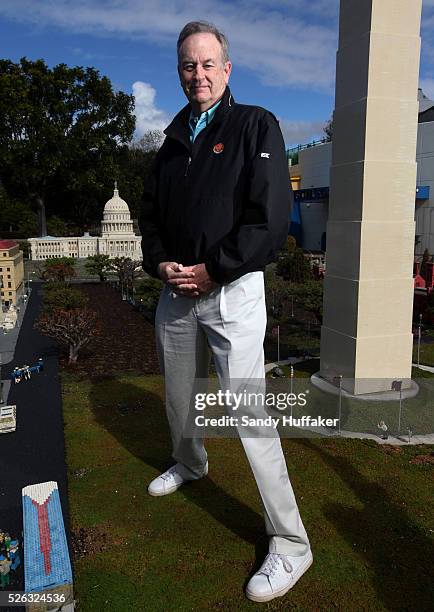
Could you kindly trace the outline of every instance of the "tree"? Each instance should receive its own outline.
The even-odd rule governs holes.
[[[301,283],[305,282],[313,278],[312,271],[309,263],[303,253],[303,249],[297,248],[293,252],[279,258],[276,268],[276,273],[281,276],[286,280]]]
[[[132,288],[134,279],[138,276],[142,269],[142,262],[138,260],[132,260],[129,258],[122,257],[118,257],[111,260],[111,269],[117,273],[119,280],[127,290],[130,286]]]
[[[75,268],[74,270],[75,261],[73,258],[65,257],[59,258],[51,258],[44,261],[44,269],[42,274],[42,278],[49,281],[65,282],[66,280],[75,276]]]
[[[150,130],[146,132],[138,142],[137,146],[141,149],[146,152],[157,152],[161,146],[163,142],[165,137],[164,133],[159,130]]]
[[[294,236],[290,235],[288,235],[287,242],[287,249],[288,253],[292,253],[296,250],[297,246],[296,240]]]
[[[267,310],[272,317],[277,319],[282,314],[283,304],[287,295],[287,287],[288,283],[280,276],[276,275],[274,271],[269,267],[265,272],[264,276],[266,297]]]
[[[135,125],[134,110],[134,98],[122,92],[114,92],[110,80],[93,68],[69,67],[63,63],[50,69],[43,60],[31,61],[23,57],[18,64],[7,60],[0,60],[0,178],[11,198],[35,202],[39,211],[50,210],[67,218],[70,212],[83,223],[98,219],[100,214],[100,205],[117,173],[116,156],[118,149],[131,141]]]
[[[100,328],[96,313],[86,308],[79,308],[68,310],[55,310],[49,315],[42,315],[36,323],[35,328],[43,334],[53,338],[58,341],[65,344],[68,348],[69,354],[69,364],[73,364],[77,362],[79,351],[98,333]]]
[[[152,130],[145,133],[143,137],[131,146],[125,146],[118,150],[117,161],[119,168],[118,176],[123,197],[128,203],[132,216],[137,218],[139,214],[144,188],[150,177],[156,154],[164,138],[164,134],[156,130]]]
[[[324,132],[326,136],[326,142],[331,142],[333,139],[333,115],[327,122],[323,129]]]
[[[149,276],[136,285],[136,295],[141,301],[147,309],[151,310],[155,310],[157,306],[163,285],[162,281]]]
[[[25,237],[30,237],[36,235],[38,226],[38,221],[37,214],[34,212],[29,204],[10,198],[2,184],[0,184],[0,231],[3,233],[8,233],[21,234]]]
[[[427,279],[427,269],[426,264],[431,261],[431,257],[427,248],[426,247],[423,253],[422,260],[420,268],[420,276],[425,279],[425,282]]]
[[[50,315],[57,310],[69,310],[85,308],[90,299],[82,293],[82,292],[63,283],[55,282],[57,283],[51,283],[46,286],[43,299],[43,314]]]
[[[303,283],[298,283],[290,282],[287,286],[288,295],[294,296],[299,304],[306,310],[314,314],[319,324],[322,324],[323,310],[323,281],[310,280]]]
[[[428,292],[427,301],[427,307],[425,313],[426,318],[427,316],[427,320],[424,322],[432,323],[434,320],[434,293],[432,290],[429,294]]]
[[[47,219],[47,229],[49,235],[61,237],[70,235],[68,227],[64,220],[57,216],[53,216]]]
[[[85,268],[90,274],[94,274],[99,276],[100,282],[105,282],[106,278],[106,274],[111,268],[111,261],[109,256],[105,254],[98,254],[93,256],[88,257],[85,263]]]

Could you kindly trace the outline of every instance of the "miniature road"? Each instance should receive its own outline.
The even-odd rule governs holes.
[[[6,404],[16,404],[17,429],[14,433],[0,434],[0,527],[21,538],[22,524],[22,507],[21,488],[27,485],[53,480],[58,482],[67,536],[69,536],[68,529],[67,476],[65,457],[61,393],[56,343],[34,331],[33,324],[39,312],[41,301],[41,284],[35,282],[20,329],[13,359],[2,366],[3,380],[8,377],[14,366],[34,365],[41,356],[44,361],[44,370],[39,374],[32,374],[30,380],[11,385]]]

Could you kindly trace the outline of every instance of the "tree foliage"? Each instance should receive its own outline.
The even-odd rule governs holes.
[[[51,258],[44,261],[44,266],[42,274],[42,278],[47,281],[62,282],[62,283],[74,277],[75,275],[75,261],[73,258],[65,257],[59,258]]]
[[[109,256],[105,254],[98,254],[93,256],[88,257],[85,263],[85,269],[91,274],[98,275],[101,282],[105,282],[106,278],[106,273],[113,268],[111,266],[111,261]]]
[[[8,234],[25,238],[36,236],[38,235],[38,216],[29,203],[17,200],[11,199],[4,188],[0,184],[0,231],[4,236]],[[69,236],[69,229],[65,221],[55,214],[47,219],[48,234],[55,236]]]
[[[267,311],[272,317],[276,318],[283,312],[283,305],[287,297],[287,292],[288,282],[284,280],[281,276],[276,275],[272,269],[267,269],[264,276],[267,309]]]
[[[72,67],[62,64],[49,68],[43,60],[31,61],[23,57],[17,64],[9,60],[0,60],[0,178],[10,197],[18,200],[35,202],[39,210],[47,205],[48,209],[65,218],[69,216],[87,223],[95,218],[110,185],[118,172],[116,154],[120,148],[131,141],[135,125],[133,96],[113,91],[110,80],[93,68]]]
[[[139,282],[135,287],[136,291],[136,298],[140,300],[147,309],[151,310],[155,310],[157,306],[163,284],[164,283],[160,280],[152,277],[148,276]]]
[[[164,133],[159,130],[148,130],[142,137],[138,142],[137,147],[145,152],[157,152],[161,146],[163,142],[165,137]]]
[[[323,130],[325,134],[326,138],[326,142],[331,142],[333,139],[333,115],[327,122],[324,127]]]
[[[305,282],[299,283],[291,282],[287,284],[287,291],[288,295],[292,295],[301,306],[306,310],[314,314],[319,324],[322,324],[323,310],[323,281],[319,280],[309,280]]]
[[[43,313],[48,315],[52,314],[55,310],[72,310],[86,307],[90,299],[79,290],[71,287],[63,283],[53,283],[51,288],[49,283],[44,291],[43,306]]]
[[[421,264],[420,267],[420,274],[427,282],[427,266],[426,264],[432,260],[432,259],[427,248],[425,248],[422,258]]]
[[[291,235],[288,235],[287,240],[287,249],[288,253],[292,253],[296,250],[297,246],[297,243],[295,237]]]
[[[142,262],[138,260],[130,260],[132,258],[118,257],[111,260],[111,269],[115,271],[118,276],[119,280],[126,288],[130,287],[132,288],[134,279],[138,276],[142,269]]]
[[[276,273],[286,280],[294,282],[301,283],[311,280],[313,276],[310,264],[304,255],[302,249],[298,248],[292,252],[279,258],[276,268]]]
[[[79,308],[68,310],[55,310],[49,315],[42,315],[34,326],[43,334],[53,338],[67,346],[69,353],[69,363],[72,364],[76,363],[80,350],[89,343],[94,336],[98,333],[100,327],[97,316],[95,312],[86,308]]]

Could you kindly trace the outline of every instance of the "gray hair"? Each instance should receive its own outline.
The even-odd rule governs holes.
[[[181,46],[186,39],[193,34],[202,33],[209,33],[213,34],[221,45],[222,57],[223,64],[229,61],[229,44],[225,35],[217,29],[215,25],[209,22],[203,21],[193,21],[186,24],[180,32],[177,43],[177,50],[178,58],[179,60]]]

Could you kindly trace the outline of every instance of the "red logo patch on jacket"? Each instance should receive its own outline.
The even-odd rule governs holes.
[[[224,144],[222,143],[218,143],[213,146],[213,151],[215,154],[219,154],[223,152],[224,148]]]

